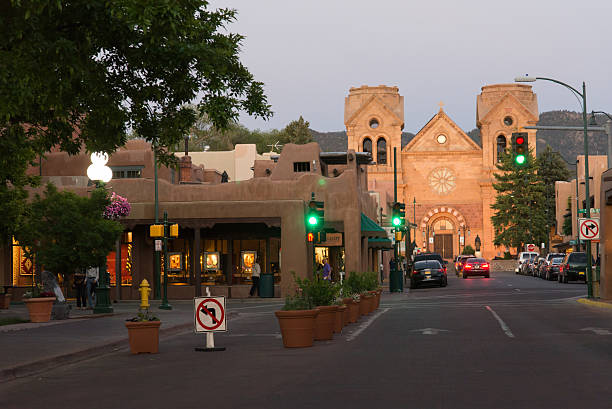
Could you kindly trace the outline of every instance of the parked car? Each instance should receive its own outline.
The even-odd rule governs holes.
[[[543,279],[547,279],[546,274],[551,266],[551,261],[555,258],[559,258],[563,259],[565,257],[565,253],[548,253],[545,257],[545,263],[540,266],[538,272],[538,276]],[[557,273],[558,271],[558,264],[557,266]],[[555,276],[556,278],[556,273]]]
[[[537,257],[538,253],[532,252],[520,252],[518,256],[518,263],[516,268],[515,269],[515,273],[518,274],[524,274],[524,270],[523,265],[525,262],[533,257]]]
[[[538,253],[529,253],[526,257],[526,258],[521,265],[520,270],[520,274],[526,275],[530,275],[530,271],[532,267],[533,262],[535,261],[538,256]]]
[[[553,257],[549,263],[545,265],[544,270],[543,278],[547,280],[553,280],[557,279],[559,273],[559,269],[565,257]]]
[[[465,280],[469,276],[476,275],[480,275],[486,278],[490,278],[490,266],[488,262],[483,258],[468,258],[464,264],[462,270],[462,275]]]
[[[447,286],[447,279],[446,270],[438,260],[430,259],[417,261],[413,265],[413,270],[410,277],[410,288],[413,289],[417,288],[419,284],[428,283],[436,283],[443,287]]]
[[[586,281],[587,256],[585,252],[571,252],[566,255],[559,268],[558,281],[560,282],[566,283],[573,280],[582,280]]]
[[[531,275],[535,277],[541,277],[542,270],[543,266],[547,264],[546,259],[545,257],[538,257],[534,263],[531,271]]]
[[[430,260],[434,260],[438,261],[441,265],[443,269],[445,274],[446,274],[447,268],[447,261],[443,259],[441,255],[437,253],[422,253],[415,256],[414,257],[413,264],[416,264],[416,262],[421,261]]]
[[[473,255],[460,255],[458,259],[455,266],[457,277],[461,273],[466,260],[475,256]]]

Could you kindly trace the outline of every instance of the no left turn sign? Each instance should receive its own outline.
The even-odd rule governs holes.
[[[580,240],[599,240],[599,218],[579,218],[580,236]]]
[[[225,297],[221,296],[216,297],[210,296],[194,298],[194,325],[196,333],[205,332],[210,332],[227,331],[226,321],[225,302]]]

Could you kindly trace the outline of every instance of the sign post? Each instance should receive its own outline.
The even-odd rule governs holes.
[[[196,333],[206,332],[206,348],[195,348],[196,351],[212,352],[213,351],[224,351],[226,347],[215,347],[214,340],[214,332],[223,332],[227,331],[225,301],[225,297],[221,296],[211,296],[208,286],[206,289],[206,296],[194,298],[194,328]]]

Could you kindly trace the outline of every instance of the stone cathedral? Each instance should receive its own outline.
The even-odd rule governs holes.
[[[401,136],[404,125],[404,98],[397,87],[381,86],[364,86],[350,89],[345,101],[344,121],[348,140],[348,149],[371,153],[374,163],[368,167],[369,190],[378,195],[385,214],[390,214],[384,204],[393,202],[394,148],[396,152],[398,201],[405,202],[407,219],[419,226],[410,233],[416,235],[417,246],[425,250],[438,252],[448,259],[458,254],[467,244],[475,248],[477,236],[481,244],[481,255],[488,259],[502,255],[506,248],[494,247],[494,229],[491,222],[493,211],[490,207],[495,201],[494,179],[495,165],[501,152],[511,144],[511,134],[526,126],[535,126],[538,120],[537,98],[530,85],[518,84],[484,85],[476,99],[476,126],[480,129],[481,145],[477,144],[453,121],[440,104],[440,108],[407,145],[402,147]],[[529,147],[536,151],[536,130],[529,130]]]

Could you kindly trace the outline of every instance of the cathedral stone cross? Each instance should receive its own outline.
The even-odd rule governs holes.
[[[443,108],[444,104],[441,100],[438,104],[441,111],[443,110]]]

